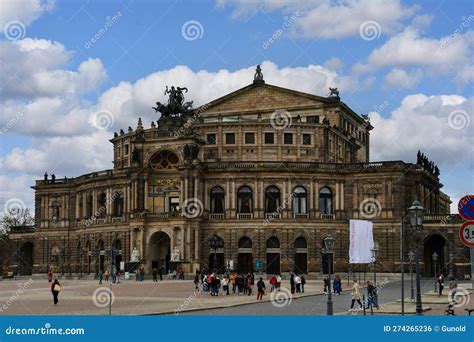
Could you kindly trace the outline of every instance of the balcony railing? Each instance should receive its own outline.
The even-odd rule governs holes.
[[[324,220],[333,220],[335,219],[335,215],[333,214],[325,214],[321,213],[320,216],[321,219]]]
[[[237,213],[237,219],[245,220],[252,219],[253,217],[253,213]]]
[[[212,213],[209,215],[210,219],[217,220],[221,220],[225,219],[225,214],[223,213]]]
[[[265,218],[269,220],[272,220],[281,219],[281,214],[276,212],[272,212],[274,213],[265,213]]]
[[[296,213],[292,215],[294,216],[293,217],[296,219],[308,219],[309,217],[308,213]]]

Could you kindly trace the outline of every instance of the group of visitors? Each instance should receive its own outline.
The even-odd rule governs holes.
[[[158,268],[153,268],[152,274],[153,280],[153,282],[158,282],[158,275],[159,277],[161,282],[163,279],[163,274],[164,270],[162,266],[157,269]]]
[[[340,295],[342,291],[342,282],[340,276],[337,274],[335,274],[334,277],[332,289],[333,293],[336,294]],[[330,288],[330,284],[328,276],[325,276],[323,280],[323,292],[326,293],[328,292]]]
[[[304,276],[302,275],[295,274],[291,273],[290,276],[290,289],[292,294],[297,293],[304,293],[304,287],[306,283],[306,280]]]
[[[378,309],[380,307],[378,306],[377,289],[371,281],[367,281],[367,305],[364,309],[374,308],[374,307]],[[363,310],[363,305],[361,301],[361,297],[360,286],[357,280],[355,278],[353,281],[351,305],[349,311],[354,311],[355,302],[357,302],[359,306],[358,310]]]
[[[139,269],[138,267],[135,273],[135,281],[139,282],[137,281],[143,282],[145,277],[145,271],[144,267],[140,267]]]

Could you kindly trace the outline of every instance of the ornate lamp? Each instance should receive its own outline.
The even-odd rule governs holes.
[[[421,205],[419,201],[415,200],[412,204],[412,206],[408,208],[408,210],[410,217],[410,221],[412,226],[416,232],[420,229],[423,223],[423,219],[425,210]],[[421,294],[420,274],[419,263],[419,247],[418,249],[419,239],[416,235],[416,253],[415,257],[416,261],[416,291],[417,289],[416,298],[416,315],[422,315],[423,311],[422,307]]]

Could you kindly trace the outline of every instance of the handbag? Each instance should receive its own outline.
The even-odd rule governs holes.
[[[61,289],[60,285],[56,284],[53,289],[53,291],[60,292],[61,290]]]

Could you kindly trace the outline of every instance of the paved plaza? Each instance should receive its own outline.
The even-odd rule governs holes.
[[[202,315],[325,315],[327,298],[323,291],[322,280],[308,280],[303,294],[290,294],[288,281],[283,282],[281,291],[275,298],[268,290],[262,301],[257,302],[255,291],[251,296],[235,294],[214,296],[195,290],[192,280],[166,280],[155,283],[150,280],[139,282],[132,280],[122,280],[120,284],[112,284],[113,301],[111,311],[113,315],[138,315],[161,314]],[[0,281],[0,315],[109,315],[109,299],[110,283],[104,281],[101,286],[96,280],[61,280],[61,291],[58,305],[54,306],[50,289],[51,284],[46,279],[37,277],[29,278],[15,279]],[[400,281],[394,281],[384,285],[379,292],[379,310],[374,310],[374,314],[400,314]],[[431,280],[423,280],[422,284],[423,290],[423,304],[426,315],[443,315],[448,303],[447,289],[441,298],[433,293]],[[342,294],[333,296],[334,315],[362,315],[363,311],[348,312],[352,296],[345,281]],[[464,308],[474,308],[470,283],[459,284],[467,290],[468,296],[464,298],[465,303],[460,307],[454,309],[457,315],[466,315]],[[406,306],[404,311],[408,314],[414,314],[415,310],[414,304],[410,301],[410,286],[408,281],[405,285]],[[369,309],[366,314],[371,315]]]

